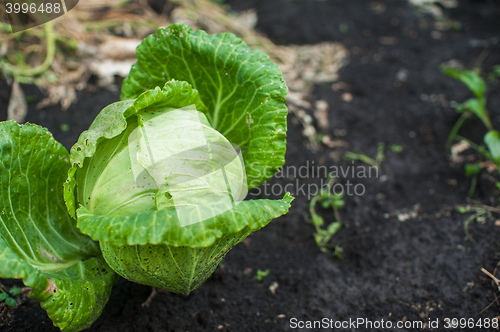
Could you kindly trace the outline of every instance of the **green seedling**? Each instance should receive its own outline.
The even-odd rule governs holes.
[[[66,132],[70,131],[71,128],[69,124],[65,123],[64,123],[60,125],[60,129],[62,132]]]
[[[322,188],[318,194],[311,199],[309,210],[311,217],[311,221],[317,231],[314,234],[315,242],[322,252],[332,254],[338,258],[342,258],[342,249],[340,246],[330,243],[329,242],[334,235],[341,229],[342,225],[339,210],[345,205],[345,201],[342,199],[344,194],[332,194],[330,190],[335,182],[335,178],[331,177],[325,188]],[[325,224],[324,218],[317,214],[316,209],[317,203],[324,209],[332,208],[334,215],[334,221],[328,224],[326,228],[322,228]]]
[[[377,152],[375,158],[372,158],[361,152],[351,152],[349,151],[344,154],[343,158],[347,160],[358,161],[360,161],[372,166],[379,168],[384,159],[384,153],[385,145],[382,141],[377,144]]]
[[[472,196],[472,195],[475,190],[475,189],[477,182],[477,176],[480,172],[481,171],[481,167],[480,163],[475,164],[471,164],[467,163],[464,168],[465,168],[465,173],[466,177],[472,177],[470,189],[468,195],[468,196]]]
[[[440,25],[440,29],[444,30],[448,30],[452,29],[456,31],[457,31],[461,30],[462,26],[461,22],[457,21],[451,19],[445,15],[441,15],[436,18],[437,23]]]
[[[467,142],[469,146],[492,162],[500,169],[500,133],[494,129],[486,106],[486,83],[477,72],[468,70],[460,70],[446,66],[442,66],[442,73],[463,83],[473,93],[474,97],[470,98],[464,102],[455,107],[456,111],[461,115],[453,127],[448,137],[446,145],[446,151],[450,150],[451,145],[454,140]],[[476,117],[480,119],[487,129],[483,139],[486,147],[479,145],[464,137],[458,135],[460,128],[469,120]],[[480,172],[481,168],[479,164],[465,164],[465,170],[466,176],[472,178],[469,193],[469,197],[473,194],[477,181],[477,176]],[[495,66],[494,73],[499,70],[498,66]]]
[[[451,67],[443,66],[441,71],[447,76],[449,76],[461,82],[468,87],[470,91],[474,94],[474,97],[469,99],[462,103],[457,105],[455,109],[461,116],[454,126],[448,138],[446,148],[448,151],[452,141],[460,138],[457,134],[459,130],[467,120],[474,116],[480,119],[488,130],[484,137],[484,142],[489,150],[489,155],[484,155],[498,166],[500,163],[500,133],[493,128],[489,114],[486,108],[486,99],[485,95],[486,89],[486,83],[476,72],[468,70],[459,70]],[[483,154],[485,152],[475,149]]]
[[[9,291],[6,290],[2,287],[0,287],[0,302],[4,301],[7,305],[13,307],[17,306],[17,302],[15,298],[15,296],[19,295],[20,291],[20,288],[16,287],[11,288]]]
[[[260,282],[266,277],[269,275],[270,271],[269,269],[263,270],[258,269],[254,278],[256,280]]]
[[[322,141],[325,136],[325,134],[323,133],[318,133],[314,138],[317,143],[322,142]]]
[[[26,103],[31,103],[36,101],[37,100],[36,95],[28,95],[30,96],[26,96],[25,99]]]
[[[395,144],[391,144],[390,147],[391,151],[394,153],[398,154],[402,152],[403,151],[403,147],[401,145]]]
[[[500,78],[500,65],[495,65],[493,68],[492,72],[490,72],[488,76],[488,80],[491,82],[497,78]]]
[[[470,234],[469,230],[469,226],[475,221],[483,224],[487,220],[493,220],[494,218],[492,214],[494,212],[499,214],[500,210],[496,208],[484,205],[475,206],[473,205],[459,205],[456,209],[459,213],[463,214],[472,213],[464,222],[464,231],[466,235],[466,239],[467,239],[474,244],[477,244]]]

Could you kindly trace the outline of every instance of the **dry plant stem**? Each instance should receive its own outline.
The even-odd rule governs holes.
[[[494,281],[500,291],[500,280],[484,268],[481,268],[481,271],[487,275]]]
[[[0,287],[2,290],[2,291],[6,293],[10,296],[12,296],[7,290],[6,286],[2,283],[0,281]]]
[[[500,280],[497,278],[492,274],[484,268],[481,268],[481,271],[487,275],[493,280],[497,287],[500,292]],[[496,319],[500,319],[500,316],[497,316]],[[488,307],[483,310],[483,311],[487,309],[487,308],[492,305],[490,304]],[[497,297],[494,302],[499,298]],[[496,272],[496,269],[495,270]]]
[[[287,103],[289,111],[291,111],[296,117],[303,127],[304,128],[303,135],[308,138],[311,148],[312,151],[317,151],[319,148],[319,144],[316,140],[316,131],[315,127],[311,124],[309,124],[305,121],[303,116],[301,116],[301,110],[300,110],[298,105],[297,105],[292,102]]]
[[[498,303],[499,296],[495,296],[495,299],[486,307],[482,310],[476,316],[480,315],[481,314],[491,307],[496,301],[497,305]],[[493,272],[493,275],[495,275],[500,265],[500,261],[495,268]],[[481,269],[485,271],[482,271],[488,275],[489,275],[489,272],[483,268],[484,269]],[[499,289],[500,291],[500,288]]]
[[[479,55],[474,62],[474,68],[476,68],[480,69],[481,65],[486,58],[487,58],[490,53],[488,50],[484,49]]]
[[[152,301],[156,296],[158,293],[158,291],[156,287],[152,287],[152,291],[151,293],[148,297],[145,302],[141,304],[141,307],[149,308]]]
[[[7,110],[7,120],[14,120],[18,123],[24,123],[28,108],[26,100],[23,92],[17,80],[13,80],[12,87],[10,99]]]
[[[488,149],[486,149],[482,146],[480,146],[468,139],[459,135],[455,135],[455,139],[458,141],[464,141],[473,149],[477,152],[484,156],[486,158],[490,160],[493,160],[493,158],[490,153]]]
[[[44,61],[40,66],[33,68],[22,68],[5,62],[0,64],[0,66],[4,69],[6,73],[11,75],[15,77],[30,77],[38,75],[42,73],[48,69],[52,63],[54,59],[56,46],[55,45],[55,41],[52,22],[48,22],[44,25],[46,40],[47,48],[47,52],[46,57]]]
[[[0,287],[2,292],[6,293],[9,297],[14,298],[15,298],[7,289],[5,285],[2,285],[4,284],[0,282]]]
[[[479,312],[475,317],[481,314],[491,307],[499,298],[497,295],[494,300],[486,307]]]

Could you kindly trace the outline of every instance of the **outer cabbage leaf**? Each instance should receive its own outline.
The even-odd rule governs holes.
[[[69,168],[68,153],[63,146],[56,142],[47,130],[39,126],[28,124],[20,126],[13,121],[0,123],[0,147],[2,155],[0,166],[1,197],[0,206],[0,278],[22,278],[26,286],[34,288],[31,297],[39,301],[55,325],[66,331],[76,331],[89,327],[99,316],[109,296],[111,288],[118,277],[103,260],[98,247],[89,237],[84,235],[77,229],[74,221],[67,213],[63,200],[63,183]]]
[[[78,227],[86,234],[98,241],[106,241],[116,245],[168,244],[174,246],[183,246],[196,248],[207,247],[212,245],[226,234],[236,234],[246,230],[255,231],[265,226],[272,220],[287,212],[293,199],[292,195],[286,194],[282,200],[253,200],[240,202],[236,207],[216,216],[198,223],[182,227],[179,222],[175,209],[168,209],[135,213],[131,215],[118,216],[114,215],[96,215],[84,207],[78,208]]]
[[[232,143],[242,147],[249,189],[255,187],[265,182],[283,165],[286,147],[287,111],[285,103],[287,88],[282,78],[282,74],[278,66],[270,61],[269,57],[262,51],[252,50],[240,39],[230,33],[210,35],[201,30],[195,31],[183,24],[174,24],[166,28],[161,28],[154,34],[146,38],[137,49],[138,62],[133,66],[122,87],[121,99],[136,98],[145,91],[163,85],[170,79],[186,81],[199,91],[200,98],[207,107],[207,116],[213,127],[222,134]]]
[[[112,286],[116,283],[118,277],[102,258],[94,257],[84,261],[78,261],[73,265],[63,270],[51,272],[38,270],[19,257],[7,244],[1,237],[0,240],[0,278],[21,278],[26,286],[33,288],[30,298],[39,301],[55,325],[64,331],[79,331],[90,327],[100,315],[109,298]]]

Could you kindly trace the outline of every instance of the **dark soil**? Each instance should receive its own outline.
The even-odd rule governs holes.
[[[363,318],[375,321],[439,321],[439,327],[430,330],[445,331],[445,318],[492,318],[500,315],[497,288],[481,270],[495,271],[499,258],[500,227],[492,220],[470,224],[469,231],[476,244],[466,239],[464,228],[465,215],[455,212],[454,205],[466,203],[471,179],[465,177],[462,164],[452,164],[445,152],[446,139],[458,116],[446,101],[462,101],[471,96],[465,87],[440,73],[439,65],[451,59],[460,60],[468,69],[478,65],[487,73],[496,64],[500,64],[500,4],[494,1],[461,1],[457,9],[444,9],[447,16],[462,23],[462,30],[443,31],[437,40],[432,17],[419,14],[404,1],[396,0],[378,1],[386,7],[384,12],[376,14],[370,1],[308,1],[230,0],[229,4],[235,11],[256,8],[259,19],[257,28],[278,44],[310,44],[326,41],[340,41],[351,51],[350,63],[340,71],[340,80],[348,84],[348,88],[334,91],[329,84],[317,86],[313,91],[314,99],[325,99],[329,104],[330,136],[345,130],[346,135],[336,138],[348,141],[350,151],[358,149],[370,156],[375,156],[378,142],[400,144],[404,150],[398,154],[387,148],[378,177],[366,178],[341,177],[338,182],[361,184],[367,189],[363,196],[345,196],[346,206],[340,211],[345,227],[331,240],[343,248],[343,260],[320,252],[313,239],[314,227],[306,221],[309,200],[295,188],[296,199],[290,212],[248,238],[246,242],[235,247],[208,281],[188,297],[165,292],[159,293],[148,308],[141,307],[152,288],[121,280],[114,289],[108,304],[90,331],[287,331],[291,329],[290,319],[319,320],[325,317],[336,321]],[[63,113],[58,107],[35,110],[35,103],[30,104],[27,120],[47,127],[68,149],[101,109],[119,98],[119,93],[97,90],[81,92],[78,103]],[[335,161],[329,147],[315,153],[308,149],[299,124],[291,114],[286,166],[322,165],[353,166],[349,161]],[[28,301],[1,317],[1,331],[56,331],[43,309],[37,303]],[[498,178],[498,173],[482,170],[473,198],[489,205],[495,205],[497,195],[491,176]],[[496,128],[500,128],[500,100],[499,85],[491,84],[488,91],[488,107]],[[480,143],[486,130],[478,120],[467,125],[460,133]],[[5,120],[9,91],[5,82],[0,82],[0,114]],[[417,217],[400,222],[396,216],[401,209],[412,209],[418,203],[420,207]],[[260,283],[253,278],[258,269],[271,271]],[[320,184],[324,177],[301,179],[301,184]],[[36,88],[24,85],[26,95],[42,96]],[[380,37],[396,37],[394,45],[382,45]],[[352,102],[344,102],[341,97],[347,91],[353,95]],[[274,179],[271,183],[296,183],[289,179]],[[327,221],[333,219],[331,211],[321,210]],[[483,331],[494,330],[475,327],[455,330]],[[62,123],[70,124],[70,132],[61,132]],[[268,288],[275,281],[279,285],[274,294]],[[359,331],[387,331],[359,326]],[[339,24],[347,24],[347,32],[339,33]],[[398,80],[398,72],[407,74],[407,81]],[[416,331],[422,328],[403,328],[395,331]]]

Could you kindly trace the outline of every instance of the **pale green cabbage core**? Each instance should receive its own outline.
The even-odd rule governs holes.
[[[247,183],[243,161],[238,147],[232,144],[221,134],[211,127],[204,114],[197,111],[194,105],[180,109],[166,108],[159,109],[151,107],[142,110],[134,117],[128,119],[127,129],[117,137],[100,143],[95,154],[89,159],[78,173],[79,183],[84,183],[85,187],[79,190],[79,199],[85,207],[97,215],[130,215],[134,213],[166,209],[175,209],[181,227],[193,224],[215,216],[232,208],[244,199],[247,193]]]

